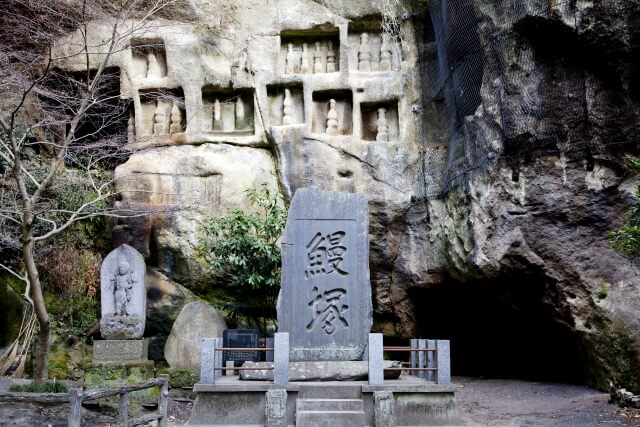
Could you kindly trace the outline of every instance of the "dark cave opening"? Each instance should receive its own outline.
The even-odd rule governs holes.
[[[507,378],[542,381],[573,383],[585,383],[585,373],[580,340],[567,324],[555,319],[552,309],[545,301],[551,286],[545,278],[538,275],[518,275],[490,281],[452,282],[426,289],[416,290],[412,297],[421,304],[416,309],[417,322],[420,338],[451,339],[451,367],[453,375],[492,378]]]

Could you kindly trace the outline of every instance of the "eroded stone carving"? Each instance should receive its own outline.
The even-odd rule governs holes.
[[[333,45],[332,41],[328,41],[327,52],[327,64],[326,69],[327,73],[329,73],[337,71],[336,66],[336,53],[334,49],[333,50]]]
[[[332,35],[323,35],[314,41],[312,37],[297,37],[290,39],[290,37],[284,36],[284,41],[281,47],[281,54],[284,58],[284,74],[315,74],[330,73],[338,71],[337,56],[338,44],[339,46],[338,38]]]
[[[166,108],[163,102],[158,99],[156,103],[156,108],[154,116],[153,133],[154,136],[160,136],[166,134],[166,121],[165,110]]]
[[[379,71],[390,71],[392,68],[392,53],[388,35],[383,33],[382,37],[382,41],[380,51],[380,58]]]
[[[387,122],[386,117],[386,109],[382,107],[378,108],[377,129],[376,141],[388,141],[389,139]]]
[[[101,304],[102,314],[100,324],[101,333],[104,339],[137,339],[142,337],[144,331],[146,306],[146,294],[144,281],[145,265],[141,255],[133,248],[127,245],[121,245],[106,257],[101,268]]]
[[[398,118],[397,101],[388,101],[381,103],[361,103],[362,137],[363,140],[383,142],[393,141],[397,141],[399,137],[399,125]]]
[[[302,48],[302,53],[300,71],[303,74],[309,74],[310,72],[309,58],[308,45],[307,43],[303,43]]]
[[[327,122],[326,133],[330,135],[338,135],[338,118],[336,108],[336,102],[333,98],[329,102],[329,109],[327,115]]]
[[[167,74],[166,57],[163,39],[152,39],[133,39],[131,43],[132,47],[132,63],[134,74],[139,78],[152,80],[164,78]]]
[[[254,121],[253,114],[253,99],[248,90],[239,90],[231,91],[225,88],[204,87],[203,90],[203,101],[205,113],[202,129],[208,131],[231,133],[241,132],[242,133],[253,131],[253,125]]]
[[[358,71],[371,71],[371,54],[368,39],[368,33],[362,33],[360,37],[360,44],[358,52]]]
[[[283,125],[288,125],[292,124],[293,120],[293,102],[290,89],[285,89],[283,105],[283,120],[282,118]]]
[[[177,104],[174,102],[172,105],[171,114],[170,121],[171,119],[170,126],[170,134],[182,132],[182,123],[181,125],[182,118],[180,110]]]

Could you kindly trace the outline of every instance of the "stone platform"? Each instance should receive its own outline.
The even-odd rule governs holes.
[[[241,381],[237,376],[217,378],[216,384],[196,384],[194,388],[197,397],[188,426],[206,426],[210,427],[225,426],[327,426],[335,427],[346,426],[428,426],[460,424],[456,407],[453,387],[439,385],[421,378],[401,375],[399,379],[385,381],[383,385],[370,385],[365,381],[289,382],[285,387],[271,382]]]

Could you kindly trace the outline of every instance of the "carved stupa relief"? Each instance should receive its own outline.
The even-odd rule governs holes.
[[[339,90],[337,91],[319,91],[313,93],[312,129],[312,133],[325,134],[332,136],[345,135],[351,135],[353,122],[353,99],[352,92],[347,90]]]
[[[298,125],[303,124],[305,119],[304,114],[304,99],[302,85],[291,85],[287,86],[275,85],[270,85],[266,87],[269,101],[269,114],[271,126],[279,126]]]
[[[397,141],[399,137],[398,108],[397,107],[398,102],[394,100],[385,102],[363,103],[360,105],[362,125],[362,140],[369,141],[388,142]]]
[[[316,74],[333,73],[339,71],[339,38],[337,33],[330,32],[326,34],[311,36],[291,36],[286,33],[281,34],[281,41],[280,56],[284,63],[284,75],[307,74]]]
[[[134,77],[141,80],[157,80],[166,77],[168,73],[165,48],[164,43],[161,39],[137,39],[133,38],[131,42],[132,65]]]
[[[254,132],[254,109],[253,94],[250,89],[236,90],[229,90],[217,88],[210,86],[205,86],[202,90],[203,112],[202,130],[206,132],[211,132],[229,134],[246,134]]]

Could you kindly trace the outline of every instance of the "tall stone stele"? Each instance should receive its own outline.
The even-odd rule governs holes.
[[[145,262],[139,252],[130,246],[123,244],[114,250],[104,259],[101,269],[101,313],[100,330],[103,338],[109,340],[141,339],[145,330],[146,310],[145,270]]]
[[[278,331],[289,333],[291,361],[361,360],[365,357],[368,335],[372,325],[372,303],[369,270],[368,209],[367,199],[361,195],[323,191],[312,188],[298,189],[292,201],[282,242],[282,284],[278,304]]]

